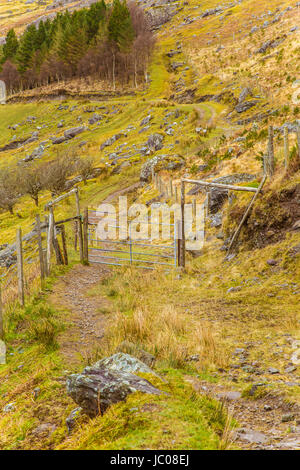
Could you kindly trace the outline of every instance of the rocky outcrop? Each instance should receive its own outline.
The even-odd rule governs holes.
[[[81,374],[72,374],[67,379],[67,392],[72,398],[82,409],[84,413],[91,417],[102,414],[112,405],[125,400],[128,395],[135,392],[140,392],[149,394],[160,395],[162,392],[155,387],[147,380],[136,375],[138,373],[148,373],[154,375],[153,371],[147,366],[137,359],[127,354],[119,353],[99,361],[91,367],[86,367]]]
[[[164,169],[172,171],[173,170],[178,169],[184,166],[185,162],[183,158],[177,155],[174,156],[160,155],[146,161],[141,169],[140,176],[140,180],[143,182],[147,182],[151,180],[153,170],[155,171],[159,170]]]

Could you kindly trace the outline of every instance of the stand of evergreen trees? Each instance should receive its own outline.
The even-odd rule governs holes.
[[[77,11],[60,13],[52,20],[40,21],[38,25],[33,24],[27,27],[24,33],[18,38],[13,28],[8,32],[0,60],[0,78],[4,80],[10,93],[76,77],[93,77],[109,81],[115,89],[117,81],[124,83],[132,83],[136,86],[146,75],[147,64],[154,43],[154,39],[146,20],[143,10],[134,3],[126,4],[126,1],[114,0],[112,5],[108,6],[102,0],[88,7]]]

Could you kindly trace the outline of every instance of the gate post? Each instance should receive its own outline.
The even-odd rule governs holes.
[[[88,264],[89,261],[88,256],[88,208],[85,208],[84,214],[83,229],[83,239],[84,251],[84,263],[87,264]]]
[[[181,184],[181,230],[180,251],[180,265],[181,267],[185,267],[185,233],[184,226],[185,222],[184,217],[185,197],[185,183],[182,179]]]

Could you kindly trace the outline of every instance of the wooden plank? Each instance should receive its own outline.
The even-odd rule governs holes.
[[[196,180],[186,179],[185,178],[181,181],[188,183],[197,184],[201,186],[208,187],[216,187],[216,188],[232,190],[239,191],[253,192],[257,192],[257,188],[237,186],[219,183],[208,182],[200,180]]]
[[[23,307],[25,303],[24,300],[24,280],[23,261],[22,240],[22,233],[21,229],[17,229],[16,243],[17,253],[17,264],[18,286],[18,292],[20,304]]]
[[[242,227],[247,218],[252,207],[254,203],[262,189],[265,183],[267,176],[264,176],[256,193],[253,197],[246,211],[245,212],[243,217],[238,227],[231,240],[230,244],[228,248],[228,253],[230,253],[230,251],[236,241],[238,237]]]
[[[51,201],[45,205],[45,209],[48,209],[56,204],[60,202],[71,195],[78,192],[78,188],[75,188],[73,189],[67,193],[62,195]]]
[[[41,225],[40,218],[39,213],[36,217],[36,218],[37,237],[39,256],[40,269],[41,287],[43,287],[43,281],[45,277],[44,261],[42,244]]]

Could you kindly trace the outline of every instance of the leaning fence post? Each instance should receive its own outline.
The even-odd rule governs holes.
[[[0,283],[0,340],[3,340],[4,336],[3,318],[3,309],[2,302],[1,285],[1,280]]]
[[[285,164],[285,168],[288,168],[289,160],[289,143],[288,126],[284,127],[284,150]]]
[[[42,244],[41,227],[40,218],[39,213],[36,217],[37,238],[39,255],[40,271],[41,282],[41,286],[43,286],[43,280],[45,277],[44,260]]]
[[[85,208],[84,214],[83,231],[84,252],[84,262],[87,263],[88,263],[88,208]]]
[[[185,234],[184,225],[185,221],[184,218],[185,198],[185,185],[184,181],[181,181],[181,233],[180,254],[180,265],[181,267],[185,267]]]
[[[21,229],[17,229],[16,243],[17,249],[17,263],[18,285],[18,291],[20,303],[23,308],[24,305],[24,281],[23,262],[22,241],[22,233]]]
[[[80,257],[80,261],[83,262],[83,243],[82,224],[80,210],[79,193],[78,188],[75,194],[76,200],[76,208],[78,219],[78,235],[79,243]]]

